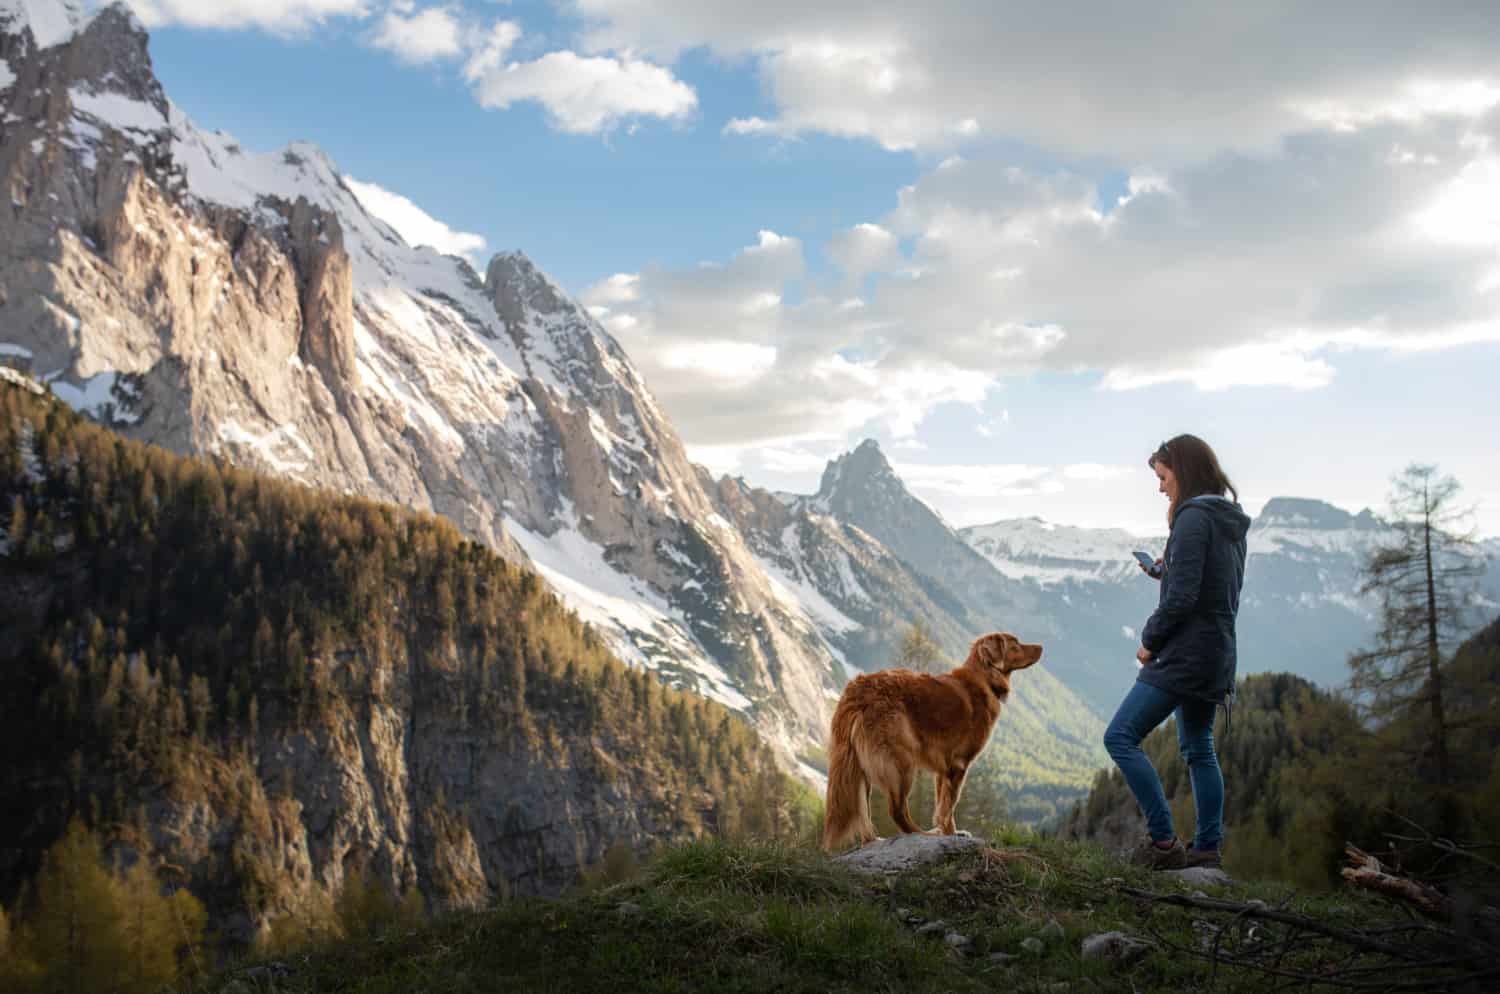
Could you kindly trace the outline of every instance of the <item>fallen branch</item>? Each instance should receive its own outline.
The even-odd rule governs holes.
[[[1334,927],[1313,918],[1260,905],[1173,894],[1160,895],[1130,887],[1122,887],[1120,892],[1148,901],[1226,913],[1237,916],[1257,918],[1289,925],[1339,941],[1357,948],[1403,960],[1417,960],[1422,954],[1411,948],[1393,945],[1360,933]]]
[[[1344,850],[1350,865],[1341,871],[1342,878],[1352,886],[1373,891],[1412,905],[1428,916],[1443,921],[1451,921],[1454,905],[1448,897],[1429,885],[1388,872],[1379,859],[1350,844]]]

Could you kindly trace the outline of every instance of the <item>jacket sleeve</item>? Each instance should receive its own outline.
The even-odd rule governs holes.
[[[1163,648],[1172,634],[1190,614],[1199,600],[1212,526],[1209,514],[1198,508],[1184,508],[1174,528],[1171,554],[1163,581],[1166,585],[1158,606],[1143,628],[1141,638],[1142,646],[1154,654]]]

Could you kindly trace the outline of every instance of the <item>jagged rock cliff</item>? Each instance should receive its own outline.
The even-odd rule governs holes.
[[[60,0],[6,0],[1,16],[0,177],[10,201],[0,218],[0,357],[36,377],[76,407],[128,435],[182,452],[218,455],[299,481],[440,513],[512,559],[533,564],[631,662],[743,710],[789,753],[824,736],[829,700],[844,679],[827,645],[781,599],[740,536],[721,518],[681,442],[618,344],[521,253],[496,255],[482,278],[463,260],[410,246],[366,211],[327,156],[305,142],[268,155],[247,153],[226,135],[201,131],[168,101],[152,71],[144,28],[119,4],[88,18]]]

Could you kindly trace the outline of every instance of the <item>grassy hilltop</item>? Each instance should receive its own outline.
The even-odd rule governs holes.
[[[207,991],[358,992],[365,994],[489,992],[752,992],[1171,991],[1266,991],[1274,979],[1252,970],[1212,964],[1206,957],[1216,934],[1225,957],[1287,942],[1291,929],[1249,917],[1142,901],[1127,888],[1189,898],[1194,884],[1129,867],[1096,845],[1013,835],[950,861],[891,880],[857,877],[812,850],[779,845],[698,842],[669,849],[645,866],[616,866],[563,898],[519,901],[410,929],[394,924],[356,939],[234,969],[200,989]],[[1275,883],[1247,883],[1214,890],[1213,899],[1254,902],[1353,932],[1401,926],[1404,913],[1358,893],[1334,891],[1303,895]],[[1301,931],[1278,962],[1283,972],[1356,978],[1385,960],[1355,955],[1337,943],[1309,944]],[[1087,960],[1080,953],[1083,938],[1116,929],[1150,941],[1155,948],[1130,965]],[[945,939],[954,930],[971,940],[961,953]],[[946,923],[930,935],[917,934],[922,922]]]

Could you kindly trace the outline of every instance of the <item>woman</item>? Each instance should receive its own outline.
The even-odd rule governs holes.
[[[1237,502],[1238,495],[1207,442],[1186,433],[1163,443],[1148,460],[1168,501],[1169,536],[1163,558],[1159,604],[1142,629],[1137,682],[1121,704],[1105,733],[1104,746],[1120,769],[1146,817],[1150,837],[1131,853],[1131,861],[1157,869],[1220,865],[1224,787],[1214,748],[1213,729],[1216,706],[1233,693],[1236,668],[1235,622],[1246,556],[1246,536],[1250,521]],[[1189,769],[1196,810],[1196,832],[1189,849],[1177,839],[1160,778],[1140,746],[1146,735],[1175,713],[1181,752]]]

